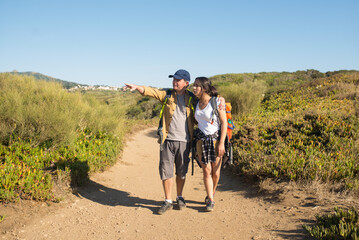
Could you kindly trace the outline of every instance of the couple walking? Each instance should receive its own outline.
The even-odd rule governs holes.
[[[159,133],[161,146],[160,155],[159,171],[164,191],[165,199],[157,214],[162,214],[173,208],[172,191],[174,172],[175,167],[177,194],[176,203],[179,209],[185,208],[186,204],[182,195],[190,160],[189,155],[192,145],[193,139],[197,139],[196,144],[197,153],[196,156],[203,170],[203,178],[207,195],[205,199],[205,207],[206,211],[212,211],[214,206],[214,195],[220,176],[220,172],[222,157],[225,151],[224,143],[227,131],[227,124],[224,103],[224,99],[215,99],[218,107],[218,114],[214,114],[210,101],[212,97],[217,97],[218,94],[215,88],[211,85],[211,81],[205,77],[199,77],[194,80],[193,93],[187,90],[190,80],[190,75],[186,70],[180,69],[174,74],[168,76],[173,79],[172,83],[173,87],[173,91],[160,90],[149,87],[132,84],[125,84],[124,90],[138,91],[142,95],[156,98],[164,104],[162,119],[162,128]],[[194,126],[197,121],[199,130],[194,133]]]

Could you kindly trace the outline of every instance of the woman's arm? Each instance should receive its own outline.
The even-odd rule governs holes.
[[[226,135],[227,133],[227,121],[226,114],[225,110],[218,110],[220,123],[221,125],[221,134],[218,146],[218,153],[219,157],[222,157],[224,155],[225,151],[225,147],[224,147]]]

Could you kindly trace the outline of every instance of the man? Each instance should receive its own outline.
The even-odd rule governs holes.
[[[177,205],[180,210],[184,209],[186,205],[185,201],[182,195],[189,163],[190,162],[189,155],[191,147],[191,141],[193,136],[194,118],[194,103],[193,94],[187,90],[190,80],[190,75],[188,71],[181,69],[174,74],[168,76],[174,80],[172,82],[173,88],[169,96],[167,90],[160,90],[149,87],[134,85],[136,84],[125,84],[124,91],[128,89],[132,91],[136,90],[141,94],[145,96],[149,96],[157,99],[165,104],[162,117],[162,129],[160,132],[161,137],[160,141],[161,145],[159,169],[165,196],[165,200],[159,209],[157,214],[162,214],[173,208],[172,195],[172,189],[174,173],[174,165],[176,170],[176,176],[177,196],[176,201]],[[166,101],[166,95],[168,98]]]

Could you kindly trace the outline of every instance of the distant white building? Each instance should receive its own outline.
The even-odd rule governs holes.
[[[121,89],[120,87],[104,86],[83,86],[77,85],[79,86],[76,86],[68,90],[68,91],[73,92],[71,91],[82,90],[88,91],[95,90],[100,90],[113,91],[117,91]]]

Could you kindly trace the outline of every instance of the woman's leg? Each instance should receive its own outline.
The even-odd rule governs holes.
[[[218,157],[216,157],[216,162],[213,162],[211,163],[212,167],[211,176],[213,181],[212,183],[213,189],[212,193],[214,194],[216,190],[220,177],[220,173],[221,169],[222,158]]]
[[[202,142],[200,139],[197,143],[196,147],[197,149],[197,159],[199,159],[199,162],[201,166],[203,173],[203,179],[207,195],[207,197],[213,200],[213,182],[211,174],[212,172],[212,168],[211,164],[206,164],[202,163],[201,158],[202,160]]]
[[[209,199],[213,200],[213,187],[212,172],[212,168],[211,164],[203,164],[202,162],[200,163],[203,171],[203,178],[206,191],[207,195]]]

